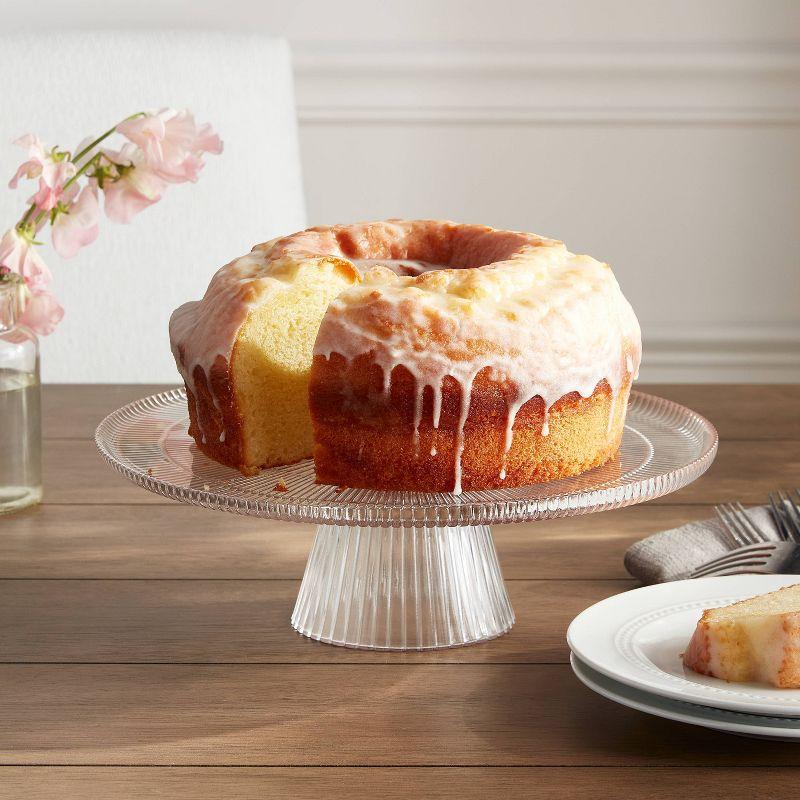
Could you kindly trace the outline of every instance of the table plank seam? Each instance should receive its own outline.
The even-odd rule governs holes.
[[[0,770],[13,768],[62,769],[66,768],[78,770],[109,769],[168,769],[183,770],[206,769],[289,769],[293,770],[316,769],[334,770],[353,769],[374,769],[441,770],[445,769],[474,770],[549,770],[632,770],[716,770],[720,771],[739,770],[761,770],[790,769],[800,772],[800,767],[796,763],[776,764],[736,764],[721,766],[715,763],[686,765],[678,762],[670,764],[642,764],[638,765],[581,763],[573,764],[499,764],[495,763],[477,764],[446,763],[436,764],[380,763],[375,764],[349,763],[334,764],[326,763],[293,764],[255,763],[242,764],[212,763],[184,764],[119,762],[78,764],[65,762],[9,762],[0,764]]]

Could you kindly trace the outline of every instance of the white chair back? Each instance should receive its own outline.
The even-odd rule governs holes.
[[[304,227],[305,219],[289,49],[284,41],[256,35],[158,32],[134,33],[100,31],[58,34],[17,34],[0,37],[0,232],[14,225],[34,187],[32,183],[14,192],[3,187],[25,154],[9,142],[25,132],[36,132],[44,142],[73,148],[84,135],[101,132],[134,111],[164,107],[189,108],[199,122],[209,122],[225,141],[222,156],[209,155],[198,182],[171,186],[160,202],[142,212],[128,225],[116,225],[103,216],[98,240],[69,261],[61,260],[48,244],[41,252],[55,276],[54,289],[67,314],[54,334],[42,340],[42,379],[51,382],[167,382],[179,380],[170,354],[167,325],[171,310],[184,301],[201,297],[214,270],[233,258],[248,252],[252,245]]]

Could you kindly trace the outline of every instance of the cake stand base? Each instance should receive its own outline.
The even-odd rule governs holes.
[[[419,650],[459,646],[492,639],[508,631],[514,623],[514,613],[508,600],[489,526],[415,528],[378,528],[320,525],[317,531],[291,621],[293,628],[309,638],[335,645],[380,650]]]

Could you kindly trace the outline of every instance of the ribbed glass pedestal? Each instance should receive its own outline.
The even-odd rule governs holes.
[[[572,478],[527,486],[456,494],[370,490],[317,483],[313,460],[307,460],[245,476],[202,455],[189,435],[185,390],[177,389],[138,400],[113,412],[99,425],[95,437],[100,451],[112,466],[140,486],[167,497],[206,508],[275,519],[315,523],[320,525],[292,618],[294,628],[309,637],[336,645],[389,650],[441,648],[483,641],[507,632],[514,622],[488,526],[583,514],[630,505],[673,492],[700,476],[712,463],[717,447],[717,431],[702,416],[682,406],[654,396],[632,391],[620,452],[606,464]]]
[[[400,650],[452,647],[492,639],[510,630],[515,618],[506,593],[489,526],[418,528],[376,528],[320,525],[309,558],[292,618],[292,626],[304,636],[331,644],[371,649]]]

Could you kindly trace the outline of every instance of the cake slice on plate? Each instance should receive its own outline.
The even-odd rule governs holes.
[[[779,688],[800,688],[800,583],[767,594],[761,595],[729,605],[704,611],[683,658],[684,665],[696,672],[734,682],[753,681],[768,682]]]

